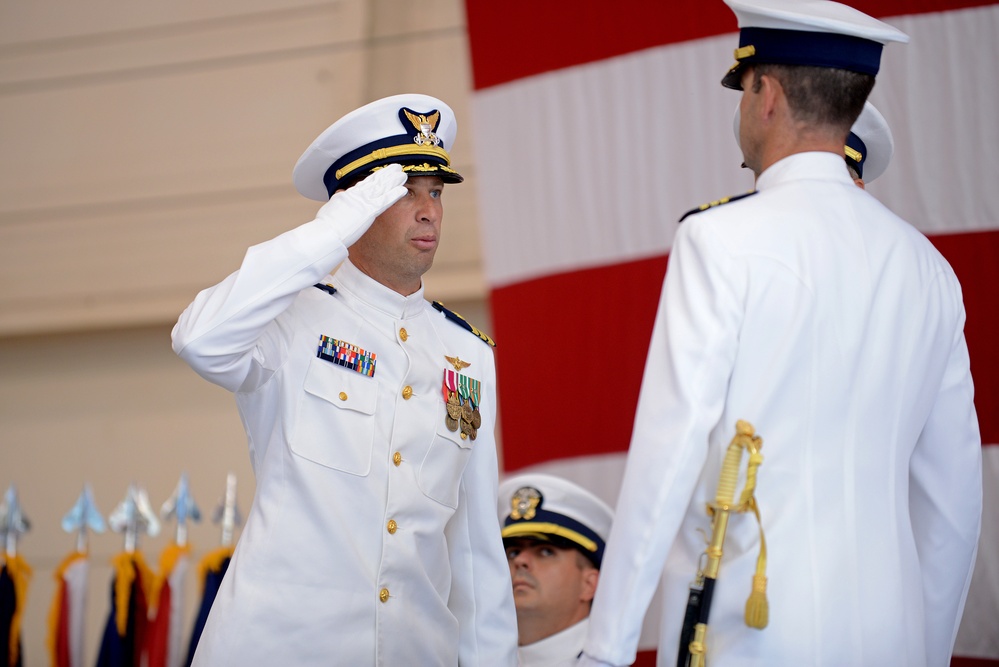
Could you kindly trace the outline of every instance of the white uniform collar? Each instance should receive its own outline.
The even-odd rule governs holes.
[[[532,644],[518,647],[518,651],[521,667],[554,667],[564,665],[574,665],[579,654],[582,650],[588,626],[588,617],[564,630]]]
[[[332,281],[337,290],[352,298],[356,299],[394,319],[404,319],[416,316],[423,312],[425,307],[423,282],[418,290],[409,296],[404,296],[383,285],[362,272],[347,259],[340,266],[332,276]]]
[[[756,189],[761,191],[774,186],[796,180],[810,180],[841,181],[847,184],[853,184],[847,170],[844,157],[831,152],[819,151],[792,154],[776,162],[763,172],[757,180]]]

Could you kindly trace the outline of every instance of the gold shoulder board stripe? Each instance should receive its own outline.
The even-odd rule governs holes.
[[[756,194],[756,190],[738,195],[727,197],[707,203],[692,209],[685,213],[679,220],[680,223],[689,216],[712,208],[740,200],[750,196]]]
[[[440,312],[449,320],[466,330],[472,333],[492,347],[496,346],[495,341],[489,336],[470,324],[460,315],[444,307],[442,303],[438,301],[433,301],[432,304],[434,308]]]

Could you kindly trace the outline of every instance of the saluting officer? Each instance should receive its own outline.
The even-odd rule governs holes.
[[[494,439],[496,380],[491,340],[442,306],[424,299],[422,275],[430,268],[441,237],[444,185],[462,181],[448,157],[457,131],[453,112],[442,100],[409,93],[378,100],[349,113],[324,131],[299,159],[292,176],[299,193],[325,203],[314,220],[248,250],[239,269],[217,285],[200,292],[173,329],[173,349],[203,377],[235,393],[256,475],[256,494],[246,524],[199,643],[194,665],[516,665],[516,622],[504,552],[495,516],[499,472]]]
[[[973,398],[960,285],[951,268],[925,236],[854,184],[843,165],[845,140],[873,85],[884,43],[908,39],[895,28],[839,3],[823,0],[725,0],[738,16],[741,43],[723,85],[742,91],[740,138],[745,163],[757,176],[757,193],[692,214],[678,227],[652,336],[626,471],[591,616],[583,664],[627,665],[634,659],[642,616],[662,574],[664,599],[659,650],[664,665],[677,655],[688,591],[712,531],[705,504],[714,500],[726,449],[740,419],[753,423],[763,442],[755,489],[765,538],[770,622],[763,628],[747,606],[757,569],[762,536],[751,513],[730,516],[704,643],[708,666],[947,666],[969,584],[980,530],[982,502],[981,445]]]

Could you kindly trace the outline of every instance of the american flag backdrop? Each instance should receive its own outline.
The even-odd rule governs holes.
[[[733,61],[737,27],[734,16],[721,0],[661,2],[639,0],[556,2],[512,0],[502,3],[466,1],[474,84],[472,126],[486,269],[497,349],[504,472],[538,469],[572,478],[615,504],[657,302],[678,217],[697,205],[753,189],[752,174],[743,169],[731,126],[740,93],[722,88],[719,81]],[[848,3],[909,33],[909,45],[887,45],[872,100],[891,125],[896,145],[892,164],[868,190],[932,239],[961,279],[968,316],[966,328],[984,449],[985,512],[979,557],[956,648],[955,665],[999,664],[999,341],[999,76],[999,5],[971,0],[869,0]],[[654,650],[654,634],[645,632],[642,647]]]

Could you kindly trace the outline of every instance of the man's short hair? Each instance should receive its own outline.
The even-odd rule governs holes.
[[[860,114],[875,82],[874,75],[833,68],[823,67],[761,63],[753,65],[753,90],[758,91],[760,77],[766,75],[771,76],[781,84],[794,120],[812,125],[826,126],[847,133]]]

